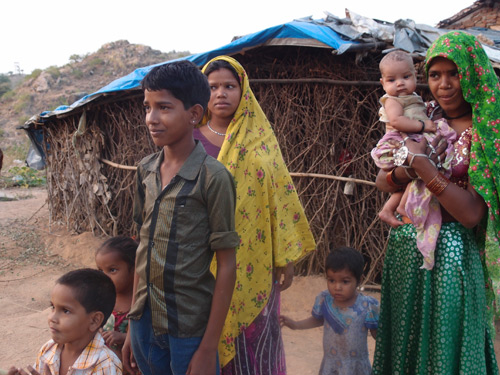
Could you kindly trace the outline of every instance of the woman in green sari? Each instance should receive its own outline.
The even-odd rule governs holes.
[[[380,171],[377,177],[377,186],[381,191],[391,192],[404,188],[411,178],[422,178],[440,206],[443,219],[435,251],[435,264],[432,270],[421,269],[422,257],[417,248],[414,227],[405,217],[404,207],[398,207],[398,215],[405,224],[391,230],[383,272],[381,310],[373,370],[374,374],[498,374],[492,340],[492,320],[497,304],[495,300],[499,295],[500,230],[499,199],[498,195],[500,180],[500,92],[498,79],[485,52],[476,38],[463,32],[453,31],[438,38],[427,52],[426,69],[430,91],[437,102],[429,104],[429,115],[433,120],[444,119],[457,134],[452,165],[452,175],[449,179],[440,174],[439,167],[444,158],[442,146],[438,146],[438,138],[428,145],[426,141],[418,143],[408,140],[398,153],[400,166],[389,172]]]

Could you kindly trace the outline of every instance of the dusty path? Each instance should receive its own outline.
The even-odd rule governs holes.
[[[49,225],[48,209],[45,203],[47,193],[42,189],[16,189],[0,190],[0,312],[2,319],[0,326],[0,369],[6,369],[12,365],[23,366],[34,362],[38,350],[50,337],[47,327],[47,317],[50,291],[56,279],[65,272],[73,268],[84,266],[94,267],[93,252],[103,239],[93,237],[89,232],[74,236],[55,224]],[[306,375],[318,373],[322,355],[322,327],[304,331],[292,331],[285,328],[283,332],[287,365],[289,375]],[[301,319],[309,316],[316,295],[327,286],[322,276],[313,277],[296,277],[291,288],[283,292],[281,312],[297,319]],[[13,201],[3,201],[3,196],[17,196],[23,198]],[[371,357],[373,355],[374,341],[370,336],[368,342]],[[500,334],[498,334],[495,346],[498,358],[500,346]],[[372,294],[375,298],[379,298],[379,294]]]
[[[65,271],[82,266],[93,266],[93,252],[102,240],[94,237],[90,234],[72,235],[54,224],[49,227],[49,218],[45,191],[41,189],[0,190],[0,313],[3,317],[0,327],[0,369],[6,369],[12,365],[23,366],[34,362],[38,350],[50,337],[47,327],[47,317],[50,291],[56,279]],[[320,327],[312,330],[300,331],[283,330],[288,370],[289,375],[317,374],[322,356],[322,331]],[[298,319],[307,317],[312,307],[316,294],[325,288],[325,283],[322,277],[295,278],[293,286],[282,294],[282,312]],[[23,199],[11,201],[3,201],[2,196],[19,196]]]

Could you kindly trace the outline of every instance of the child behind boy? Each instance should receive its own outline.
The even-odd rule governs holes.
[[[436,124],[427,117],[425,105],[421,97],[414,92],[416,88],[416,77],[412,57],[404,51],[394,51],[387,54],[380,62],[381,82],[386,94],[379,100],[382,105],[379,112],[381,121],[386,124],[386,133],[371,152],[372,157],[379,168],[389,171],[388,177],[394,185],[404,188],[404,192],[393,193],[379,213],[379,217],[393,227],[409,223],[415,225],[417,232],[417,245],[424,258],[422,268],[432,269],[434,262],[434,253],[435,245],[441,224],[441,217],[439,205],[431,204],[432,197],[425,185],[411,169],[411,165],[415,157],[428,157],[432,155],[418,154],[410,154],[404,143],[407,135],[415,141],[420,142],[424,136],[429,144],[436,134],[444,137],[440,142],[447,142],[447,149],[446,158],[441,161],[438,155],[438,166],[448,178],[452,156],[453,143],[457,134],[447,125],[446,121],[441,121]],[[406,187],[397,180],[392,172],[396,166],[402,166],[410,182]],[[401,214],[404,222],[396,219],[394,215],[396,211]]]
[[[210,90],[207,79],[195,65],[187,61],[177,61],[153,68],[142,81],[147,126],[153,141],[162,151],[142,159],[137,170],[134,215],[140,242],[137,250],[133,305],[130,314],[130,328],[122,351],[125,368],[132,373],[138,370],[132,366],[137,365],[143,374],[218,374],[217,349],[223,325],[228,311],[236,276],[235,248],[240,242],[234,226],[235,188],[231,175],[219,161],[207,155],[201,143],[193,139],[193,128],[202,118],[210,97]],[[215,252],[217,264],[216,278],[209,270]],[[131,357],[130,344],[134,353]]]
[[[34,369],[28,366],[29,372],[34,375],[38,374],[42,375],[74,373],[81,374],[122,374],[121,362],[115,354],[106,346],[103,338],[99,332],[111,313],[113,308],[116,295],[114,286],[110,278],[98,270],[90,269],[78,269],[65,274],[57,280],[51,294],[51,311],[48,318],[48,323],[52,338],[41,349],[38,355]],[[27,374],[25,370],[13,367],[9,369],[8,375],[22,375]]]
[[[116,290],[116,299],[113,311],[104,327],[102,334],[107,346],[110,347],[121,359],[121,350],[126,337],[126,333],[128,329],[128,320],[127,315],[131,307],[133,292],[133,284],[135,269],[135,260],[138,243],[131,238],[124,236],[117,236],[107,239],[97,250],[95,256],[95,260],[97,268],[111,278]]]
[[[356,375],[372,374],[367,343],[367,333],[369,329],[374,339],[378,325],[379,303],[375,298],[356,292],[362,277],[364,262],[363,256],[356,250],[346,247],[335,248],[327,257],[325,266],[328,289],[320,293],[316,298],[311,317],[303,320],[296,321],[284,315],[280,316],[281,324],[294,330],[315,328],[324,325],[323,344],[324,354],[319,374]]]

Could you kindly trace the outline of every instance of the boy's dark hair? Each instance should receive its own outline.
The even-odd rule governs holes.
[[[210,63],[206,69],[205,68],[204,74],[208,77],[209,74],[215,71],[217,71],[221,69],[226,69],[230,71],[240,85],[241,87],[241,78],[238,74],[234,67],[228,62],[224,60],[216,60],[211,63]]]
[[[355,277],[359,285],[363,273],[364,263],[364,259],[362,254],[353,248],[347,247],[338,247],[331,250],[326,259],[325,264],[325,271],[330,270],[335,272],[340,271],[344,269],[348,269]]]
[[[55,283],[71,288],[74,294],[75,299],[84,307],[87,313],[98,311],[104,313],[104,319],[101,326],[102,328],[112,312],[115,304],[116,296],[115,286],[110,278],[102,272],[95,269],[85,268],[68,272],[59,278]]]
[[[114,252],[118,254],[122,260],[126,262],[131,270],[135,265],[135,261],[138,244],[135,240],[129,237],[123,236],[116,236],[110,238],[103,243],[96,251],[96,256],[99,252],[104,254]]]
[[[201,105],[205,111],[210,97],[210,90],[206,76],[200,70],[194,63],[186,60],[181,60],[157,66],[153,68],[149,72],[143,79],[141,83],[142,89],[152,91],[168,90],[175,98],[183,102],[184,108],[186,110],[197,104]]]

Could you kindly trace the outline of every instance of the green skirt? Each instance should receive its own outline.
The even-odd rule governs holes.
[[[498,374],[497,363],[486,317],[486,301],[483,271],[479,253],[472,231],[457,223],[444,223],[441,229],[435,253],[435,265],[432,271],[420,269],[424,259],[416,247],[415,230],[413,225],[405,225],[391,231],[383,269],[381,307],[373,369],[373,374],[448,374]]]

